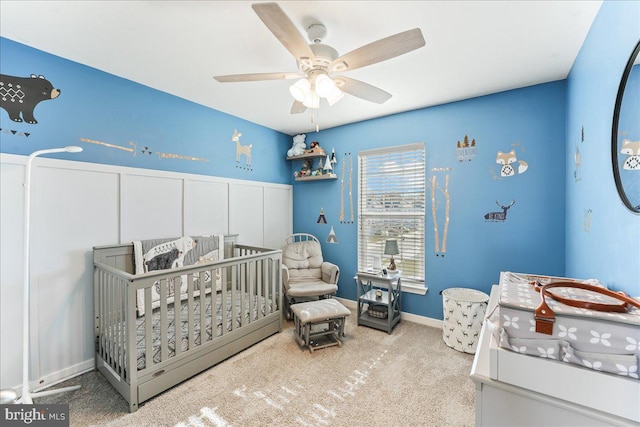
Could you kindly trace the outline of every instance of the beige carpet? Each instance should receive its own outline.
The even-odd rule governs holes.
[[[60,385],[82,384],[81,390],[40,399],[35,403],[70,403],[70,426],[304,426],[474,426],[474,386],[469,377],[473,356],[449,348],[442,340],[441,330],[405,321],[397,325],[392,334],[361,326],[357,328],[353,312],[347,321],[345,342],[341,348],[336,346],[311,352],[300,348],[294,340],[292,322],[285,322],[282,332],[259,343],[239,354],[142,404],[137,412],[129,414],[126,402],[98,372],[90,372]]]

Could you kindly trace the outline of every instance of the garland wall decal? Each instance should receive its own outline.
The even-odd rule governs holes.
[[[20,136],[29,137],[31,134],[32,133],[19,131],[18,130],[8,129],[4,129],[0,128],[0,132],[1,132],[8,135]]]
[[[178,159],[194,161],[198,161],[209,162],[209,159],[190,156],[181,155],[172,153],[157,152],[156,154],[158,155],[160,159]]]
[[[131,147],[122,146],[101,141],[85,138],[80,138],[80,141],[97,145],[100,145],[109,148],[116,149],[132,153],[135,158],[137,151],[137,144],[130,141],[129,143]],[[208,162],[209,159],[183,155],[172,153],[160,152],[156,152],[156,153],[160,159],[177,159],[195,161],[199,161]],[[140,151],[144,154],[150,155],[152,152],[149,147],[146,146]]]
[[[95,140],[90,139],[86,138],[80,138],[80,141],[97,145],[101,145],[110,148],[118,149],[123,151],[127,151],[128,152],[133,153],[133,156],[136,156],[136,148],[137,148],[136,144],[130,141],[129,144],[134,147],[133,148],[127,147]]]

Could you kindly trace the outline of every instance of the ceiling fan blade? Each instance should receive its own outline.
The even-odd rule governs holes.
[[[251,5],[255,12],[267,27],[294,57],[299,60],[312,60],[314,55],[306,40],[301,34],[293,23],[280,7],[277,3],[257,3]]]
[[[290,113],[293,114],[297,114],[302,113],[306,111],[307,107],[303,105],[303,103],[296,100],[295,99],[292,105]]]
[[[340,71],[351,70],[373,64],[399,56],[424,46],[426,43],[420,29],[414,28],[376,41],[356,49],[334,60],[331,65],[331,71]]]
[[[392,97],[390,93],[364,82],[343,76],[339,76],[334,79],[339,89],[346,93],[375,103],[382,104]]]
[[[238,82],[259,81],[270,80],[293,79],[304,77],[304,76],[298,73],[292,73],[283,72],[279,73],[265,73],[243,74],[217,76],[213,77],[218,81],[223,83],[230,82]]]

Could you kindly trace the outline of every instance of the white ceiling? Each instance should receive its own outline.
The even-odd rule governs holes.
[[[278,1],[281,7],[306,38],[306,26],[319,21],[328,28],[324,43],[335,48],[340,55],[376,40],[416,27],[422,30],[427,46],[393,59],[349,72],[344,75],[372,84],[394,95],[382,106],[347,95],[331,108],[325,103],[319,111],[319,124],[322,129],[449,102],[566,78],[602,1]],[[291,135],[316,130],[309,112],[295,115],[289,113],[293,99],[289,93],[290,80],[265,81],[242,83],[220,83],[212,78],[217,75],[270,72],[297,72],[296,61],[257,17],[248,1],[17,1],[1,0],[0,5],[0,35],[4,37],[242,118]]]

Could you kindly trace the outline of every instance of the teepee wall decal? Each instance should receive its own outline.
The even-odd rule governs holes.
[[[323,208],[321,208],[319,216],[317,220],[317,223],[320,224],[327,224],[327,221],[324,212]]]
[[[333,226],[331,226],[331,228],[330,232],[326,241],[328,243],[333,243],[337,244],[338,242],[338,240],[333,228]]]

